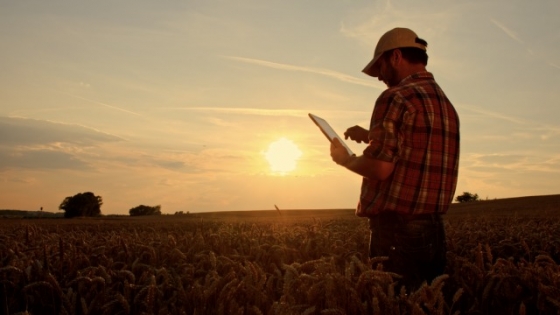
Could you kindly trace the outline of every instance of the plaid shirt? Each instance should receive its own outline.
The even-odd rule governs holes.
[[[404,79],[396,86],[385,90],[376,101],[370,124],[369,144],[363,153],[365,157],[396,163],[391,177],[383,181],[376,181],[363,177],[360,200],[356,211],[356,215],[371,217],[383,211],[394,211],[404,214],[417,214],[446,213],[454,195],[457,181],[459,156],[459,118],[454,108],[434,79],[430,72],[419,72]]]

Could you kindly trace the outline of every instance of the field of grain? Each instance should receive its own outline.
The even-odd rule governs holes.
[[[368,259],[367,252],[369,234],[366,220],[354,216],[352,210],[298,211],[263,211],[193,214],[189,215],[135,218],[55,219],[0,219],[0,314],[560,314],[560,241],[559,196],[480,202],[472,205],[454,205],[445,219],[448,242],[448,264],[446,273],[414,292],[399,290],[395,285],[399,275],[383,272],[383,258]]]

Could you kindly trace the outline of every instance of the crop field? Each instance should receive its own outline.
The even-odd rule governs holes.
[[[560,314],[560,198],[555,196],[477,202],[472,205],[454,205],[445,219],[448,247],[446,273],[411,293],[395,286],[398,275],[383,271],[383,257],[368,258],[369,229],[366,219],[355,217],[352,210],[309,210],[233,212],[131,218],[49,219],[0,219],[0,314]]]

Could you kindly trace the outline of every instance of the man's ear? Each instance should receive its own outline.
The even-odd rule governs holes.
[[[391,53],[390,59],[390,63],[395,67],[396,66],[402,61],[402,53],[400,49],[394,49]]]

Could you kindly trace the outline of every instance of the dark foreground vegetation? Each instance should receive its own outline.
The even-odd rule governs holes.
[[[557,314],[560,307],[560,221],[557,201],[543,199],[541,209],[532,201],[523,207],[519,201],[506,206],[497,202],[480,202],[472,208],[456,207],[446,218],[448,245],[448,266],[445,274],[414,292],[406,292],[395,287],[398,275],[383,272],[383,257],[370,260],[367,256],[368,231],[366,220],[354,217],[351,210],[331,211],[236,212],[178,216],[32,220],[0,219],[0,314],[28,313],[33,314]]]

